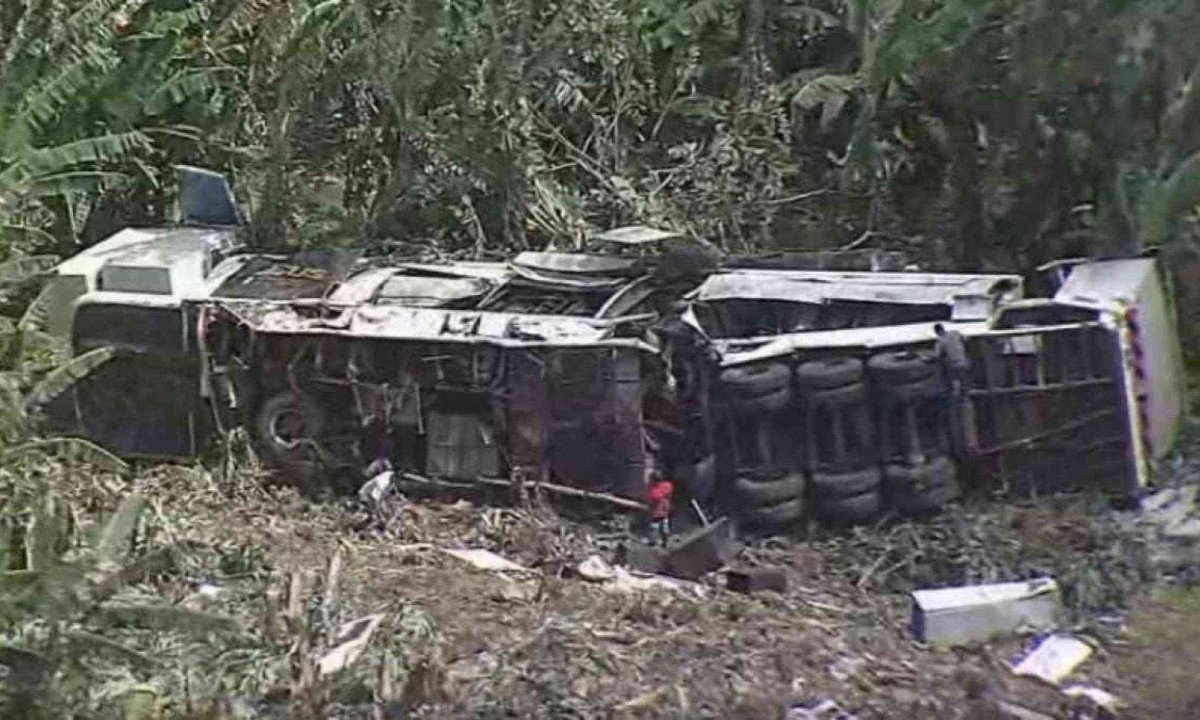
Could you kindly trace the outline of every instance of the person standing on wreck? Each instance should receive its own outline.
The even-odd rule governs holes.
[[[651,525],[651,532],[655,534],[662,545],[666,546],[670,533],[670,517],[672,510],[671,500],[674,490],[673,483],[657,474],[652,477],[647,496],[649,506]]]
[[[963,336],[955,330],[949,330],[941,322],[934,325],[936,337],[934,348],[936,359],[940,364],[945,384],[950,399],[957,404],[962,398],[969,378],[970,364]]]

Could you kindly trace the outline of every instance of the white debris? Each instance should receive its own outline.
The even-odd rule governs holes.
[[[650,591],[670,591],[686,596],[703,597],[707,590],[704,586],[695,583],[659,575],[632,572],[621,566],[614,566],[599,556],[591,555],[577,566],[577,571],[582,578],[594,582],[611,591],[628,593]]]
[[[180,605],[189,609],[196,610],[203,610],[214,604],[220,597],[222,593],[222,589],[218,586],[210,583],[204,583],[198,587],[196,591],[190,594],[181,601]]]
[[[450,549],[442,548],[444,553],[461,560],[480,570],[502,572],[535,572],[532,570],[485,549]]]
[[[856,716],[844,710],[833,700],[826,699],[817,702],[804,705],[793,706],[786,713],[785,720],[856,720]]]
[[[704,597],[707,591],[705,587],[693,582],[685,581],[658,575],[648,575],[631,572],[619,566],[615,568],[616,576],[613,582],[606,585],[621,592],[635,592],[651,590],[665,590],[689,597]]]
[[[603,582],[613,580],[617,577],[617,573],[614,567],[598,555],[591,555],[579,564],[576,569],[580,576],[585,579],[594,582]]]
[[[319,676],[326,676],[348,667],[363,654],[373,635],[378,628],[384,616],[380,613],[362,618],[346,624],[341,627],[335,640],[336,645],[318,660],[317,667]]]
[[[1197,502],[1198,487],[1194,485],[1163,489],[1143,499],[1141,505],[1141,512],[1137,515],[1136,524],[1146,538],[1151,562],[1163,573],[1174,574],[1200,565],[1200,507]]]
[[[1114,713],[1120,708],[1121,702],[1115,695],[1094,686],[1076,683],[1064,686],[1061,691],[1070,698],[1086,698],[1097,706]]]
[[[827,667],[827,670],[834,679],[840,682],[844,682],[857,674],[867,663],[866,658],[841,656]]]
[[[1035,677],[1057,686],[1080,665],[1090,657],[1094,651],[1091,645],[1073,636],[1062,634],[1053,634],[1042,640],[1026,655],[1011,667],[1014,674]]]
[[[912,627],[918,640],[940,644],[955,644],[987,639],[998,634],[1031,630],[1042,630],[1053,627],[1062,609],[1059,588],[1055,580],[1047,577],[1029,581],[917,591],[913,592]]]
[[[1063,688],[1063,693],[1071,698],[1070,717],[1074,720],[1116,720],[1124,705],[1116,696],[1094,686],[1081,684],[1072,684]]]
[[[385,470],[372,476],[372,478],[362,485],[358,492],[359,499],[365,503],[377,505],[385,498],[392,486],[394,478],[394,472],[391,470]]]

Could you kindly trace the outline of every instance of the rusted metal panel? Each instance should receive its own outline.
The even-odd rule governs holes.
[[[479,477],[497,477],[501,475],[501,461],[496,439],[491,428],[482,418],[470,413],[454,413],[430,412],[424,424],[428,442],[426,473],[434,477],[473,479]]]
[[[1136,491],[1135,473],[1132,469],[1118,337],[1098,322],[1079,325],[1015,330],[970,338],[968,345],[974,370],[970,391],[978,446],[973,452],[974,459],[990,469],[1001,486],[1020,493],[1041,493],[1094,488],[1126,496]]]

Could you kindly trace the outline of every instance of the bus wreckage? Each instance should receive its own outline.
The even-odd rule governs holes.
[[[676,484],[676,507],[732,516],[744,524],[784,531],[810,517],[835,525],[868,522],[888,511],[919,516],[958,498],[967,487],[1038,494],[1093,488],[1133,502],[1152,481],[1152,466],[1170,450],[1183,412],[1183,364],[1170,306],[1153,258],[1065,261],[1043,268],[1044,297],[1029,299],[1017,275],[923,273],[906,269],[896,254],[869,252],[720,257],[674,233],[628,227],[598,235],[590,252],[525,252],[506,262],[403,263],[311,253],[287,257],[249,253],[241,242],[240,217],[222,177],[191,170],[181,227],[121,232],[60,265],[39,299],[52,332],[70,337],[73,354],[103,354],[88,374],[42,408],[52,425],[130,457],[194,457],[220,431],[247,427],[264,457],[286,474],[347,489],[361,485],[364,467],[386,460],[402,481],[460,488],[499,487],[585,498],[629,509],[643,508],[649,483],[663,477]],[[965,391],[950,398],[930,352],[938,323],[963,335],[971,363]]]

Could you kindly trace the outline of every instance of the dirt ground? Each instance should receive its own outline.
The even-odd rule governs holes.
[[[140,473],[133,486],[80,484],[77,498],[102,508],[133,490],[151,498],[156,510],[153,540],[191,548],[191,565],[164,590],[181,599],[207,583],[222,589],[216,610],[238,617],[251,634],[266,634],[272,601],[294,573],[317,598],[332,555],[340,556],[336,597],[323,595],[328,625],[376,613],[386,616],[372,652],[327,691],[321,717],[371,717],[372,708],[392,708],[374,717],[475,718],[781,718],[793,704],[830,699],[858,718],[1004,718],[1000,702],[1017,702],[1053,717],[1067,717],[1066,704],[1055,690],[1015,681],[1004,665],[1028,638],[949,649],[933,649],[911,639],[909,589],[921,586],[1054,574],[1065,584],[1068,604],[1079,610],[1077,630],[1098,641],[1098,652],[1071,677],[1116,693],[1128,706],[1121,718],[1200,718],[1194,670],[1200,663],[1200,594],[1179,588],[1156,594],[1115,537],[1079,501],[1056,507],[995,505],[932,522],[755,541],[741,551],[739,564],[781,566],[788,577],[787,591],[746,596],[725,590],[714,576],[687,593],[661,590],[627,593],[579,577],[574,568],[591,554],[611,558],[625,528],[620,520],[567,520],[546,509],[515,509],[474,499],[395,497],[373,518],[354,500],[308,500],[289,488],[264,487],[256,477],[223,480],[200,468],[159,467]],[[262,698],[287,696],[287,666],[299,645],[285,638],[272,652],[220,650],[195,667],[220,675],[211,692],[242,694],[264,715]],[[485,548],[530,569],[526,573],[479,571],[440,550],[444,548]]]

